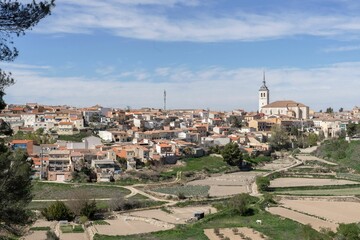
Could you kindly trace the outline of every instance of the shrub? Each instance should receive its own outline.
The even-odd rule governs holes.
[[[178,192],[178,194],[177,195],[180,200],[186,199],[186,197],[184,193],[182,192]]]
[[[250,207],[249,209],[250,201],[250,196],[247,194],[244,193],[236,195],[229,200],[229,205],[231,209],[243,216],[247,215],[251,215],[253,212],[253,211]]]
[[[51,205],[43,210],[42,213],[47,220],[49,221],[58,220],[56,221],[62,220],[66,220],[71,221],[74,217],[73,213],[70,210],[64,203],[60,201],[57,201]]]
[[[258,188],[261,192],[263,191],[267,191],[270,185],[270,181],[268,177],[262,177],[260,176],[256,178],[256,183],[258,187]]]
[[[86,201],[84,204],[84,205],[80,211],[80,215],[85,216],[89,219],[93,219],[94,216],[97,211],[98,211],[95,200],[94,200],[91,202]]]
[[[47,230],[46,236],[46,240],[61,240],[59,238],[55,233],[55,232],[49,230],[48,232]]]

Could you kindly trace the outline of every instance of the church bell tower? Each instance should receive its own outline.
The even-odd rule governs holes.
[[[261,111],[262,107],[269,104],[269,90],[267,86],[266,87],[265,75],[265,71],[263,74],[263,85],[260,87],[259,92],[259,114]]]

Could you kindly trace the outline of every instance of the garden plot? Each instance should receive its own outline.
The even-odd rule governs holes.
[[[218,229],[219,233],[218,234],[214,233],[217,231],[214,229],[204,229],[204,232],[207,237],[211,240],[215,240],[222,239],[226,237],[227,237],[232,240],[240,240],[244,239],[249,238],[253,240],[262,240],[267,239],[264,235],[250,228],[245,227],[241,227],[241,228],[231,228]],[[222,238],[219,236],[223,235],[224,237]]]
[[[298,212],[288,209],[281,207],[272,207],[268,209],[270,213],[291,219],[305,225],[310,224],[312,228],[317,229],[315,230],[320,231],[322,227],[323,228],[329,228],[334,231],[335,231],[338,225],[335,223],[329,222],[313,216],[311,216]]]
[[[331,201],[328,201],[325,197],[324,199],[308,200],[310,199],[304,200],[293,200],[283,199],[280,203],[284,206],[291,209],[311,215],[319,217],[333,223],[347,223],[360,222],[360,203],[358,202]]]
[[[263,166],[257,168],[259,169],[264,170],[277,170],[288,167],[296,163],[295,159],[291,158],[281,158],[276,160],[275,160],[269,163],[267,163]]]
[[[237,194],[250,192],[249,185],[254,181],[256,176],[260,175],[263,173],[255,172],[236,172],[238,173],[225,174],[218,176],[208,177],[201,180],[197,180],[187,183],[187,185],[191,185],[195,186],[197,185],[206,186],[210,186],[209,195],[212,196],[225,196]]]
[[[316,161],[330,165],[334,166],[338,165],[338,164],[328,161],[325,160],[314,156],[308,155],[298,155],[296,156],[299,160],[304,161]]]
[[[359,184],[359,182],[351,181],[347,180],[331,179],[308,178],[278,178],[276,179],[271,181],[270,187],[274,187],[278,188],[285,187],[291,187],[312,186],[322,186],[341,185],[346,185]]]
[[[172,228],[174,226],[166,225],[161,226],[163,225],[154,224],[150,221],[147,222],[142,220],[132,220],[123,217],[115,220],[105,220],[110,224],[108,225],[97,225],[92,227],[94,228],[96,233],[103,235],[108,235],[112,236],[119,235],[126,235],[139,234],[160,231],[167,230]]]
[[[217,211],[216,209],[210,206],[201,206],[197,207],[188,207],[180,208],[178,207],[174,208],[170,208],[166,212],[160,209],[147,210],[141,211],[132,212],[130,216],[135,216],[154,219],[169,223],[176,224],[185,224],[187,220],[193,217],[194,217],[194,213],[199,212],[204,212],[205,214],[206,215],[212,213],[216,213]]]

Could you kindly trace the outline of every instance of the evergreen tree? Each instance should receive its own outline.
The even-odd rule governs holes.
[[[233,142],[225,145],[224,149],[221,152],[222,157],[223,157],[225,162],[230,165],[233,166],[241,166],[243,158],[242,154],[239,147],[237,143],[233,143]]]

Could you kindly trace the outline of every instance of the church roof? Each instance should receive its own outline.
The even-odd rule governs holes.
[[[260,88],[259,91],[268,91],[268,87],[266,86],[265,73],[264,71],[263,76],[263,84]]]
[[[296,107],[307,107],[304,104],[300,103],[290,100],[284,100],[280,101],[276,101],[262,107],[263,108],[279,108]]]

